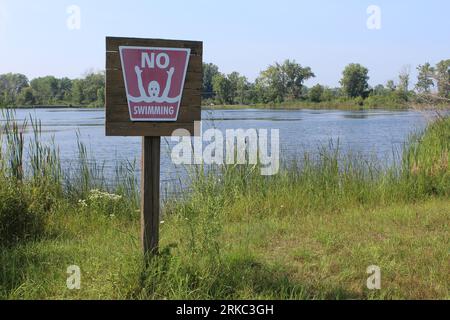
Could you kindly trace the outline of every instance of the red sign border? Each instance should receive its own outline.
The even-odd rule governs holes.
[[[130,121],[135,122],[176,122],[178,118],[179,110],[180,112],[181,103],[183,96],[184,86],[190,57],[191,49],[189,48],[185,48],[163,47],[155,47],[133,46],[119,46],[119,52],[121,63],[125,88],[127,102],[130,119]],[[131,109],[130,102],[128,98],[128,89],[126,77],[125,67],[123,61],[122,49],[149,50],[158,50],[179,51],[183,51],[187,52],[186,59],[185,68],[183,72],[181,87],[180,98],[178,102],[177,112],[175,118],[171,118],[163,119],[164,118],[156,119],[134,119],[131,115]]]

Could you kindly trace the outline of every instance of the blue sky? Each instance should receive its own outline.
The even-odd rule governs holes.
[[[317,77],[306,84],[311,85],[318,82],[330,86],[337,86],[344,66],[352,62],[358,62],[369,68],[370,84],[375,85],[397,77],[398,73],[403,66],[410,65],[414,79],[416,66],[428,61],[433,63],[450,58],[450,0],[415,1],[411,0],[323,0],[297,1],[229,0],[225,1],[201,0],[165,0],[92,1],[79,0],[61,1],[43,0],[36,1],[12,0],[0,0],[0,73],[13,72],[25,73],[29,78],[51,74],[57,76],[80,77],[89,69],[99,70],[105,67],[105,36],[120,36],[204,40],[204,61],[216,63],[222,72],[238,71],[253,80],[259,72],[273,62],[289,58],[312,68]],[[365,24],[370,15],[366,12],[368,5],[378,5],[381,10],[381,30],[369,30]],[[66,11],[70,5],[77,5],[81,10],[81,30],[69,30],[66,23],[69,15]]]

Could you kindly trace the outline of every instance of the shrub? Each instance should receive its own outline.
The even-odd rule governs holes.
[[[33,239],[42,234],[44,227],[44,220],[41,212],[32,210],[29,205],[29,198],[20,183],[9,181],[1,181],[0,186],[0,246],[9,246],[25,240]]]

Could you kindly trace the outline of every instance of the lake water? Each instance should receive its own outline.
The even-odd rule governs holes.
[[[247,109],[243,110],[207,110],[202,112],[202,131],[214,127],[222,130],[242,128],[269,129],[279,129],[280,137],[280,155],[282,164],[301,155],[306,151],[313,153],[317,152],[320,145],[327,145],[331,140],[339,144],[344,152],[350,151],[388,163],[392,161],[393,155],[400,152],[403,144],[412,132],[423,129],[432,116],[414,111],[385,111],[381,110],[359,111],[319,110],[276,110]],[[77,154],[77,131],[81,140],[87,145],[88,149],[98,162],[103,163],[106,169],[113,169],[118,161],[140,161],[141,137],[104,137],[104,109],[16,109],[16,119],[22,120],[30,116],[40,120],[42,124],[43,138],[47,140],[53,137],[60,150],[62,163],[70,163]],[[173,165],[170,159],[170,138],[162,140],[161,155],[161,173],[162,189],[180,180],[179,168]]]

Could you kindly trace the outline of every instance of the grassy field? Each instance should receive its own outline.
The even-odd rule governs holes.
[[[131,179],[113,190],[105,188],[99,179],[93,179],[96,171],[87,166],[85,149],[80,144],[80,175],[68,177],[59,167],[57,154],[52,147],[40,145],[37,137],[26,153],[32,166],[26,171],[21,160],[21,136],[19,127],[11,120],[2,135],[6,146],[0,156],[0,299],[261,299],[449,299],[449,294],[450,148],[450,118],[435,121],[424,133],[413,136],[405,147],[402,162],[386,169],[356,156],[344,156],[337,147],[323,147],[317,156],[307,155],[272,178],[261,176],[257,167],[243,166],[226,166],[209,173],[195,173],[191,195],[185,199],[171,200],[165,204],[161,226],[161,252],[145,267],[141,254],[139,240],[139,213],[136,198],[136,187]],[[381,290],[370,290],[366,288],[367,268],[372,264],[381,268]],[[70,264],[81,267],[81,289],[69,290],[66,286],[67,268]]]

